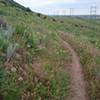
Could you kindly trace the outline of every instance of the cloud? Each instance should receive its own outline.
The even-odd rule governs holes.
[[[80,0],[14,0],[17,2],[27,7],[33,7],[31,8],[41,7],[53,4],[58,3],[68,3],[66,4],[71,3],[75,3],[79,1]]]
[[[57,13],[59,8],[60,10],[63,9],[69,9],[67,12],[70,13],[70,7],[71,8],[75,8],[75,9],[74,13],[77,14],[81,14],[81,13],[85,14],[89,14],[87,13],[90,11],[90,6],[94,4],[95,4],[98,6],[96,7],[100,8],[100,7],[99,3],[100,5],[100,0],[13,0],[15,1],[22,5],[26,7],[30,7],[33,11],[42,13],[47,14],[50,12],[50,14],[54,14],[56,9],[57,9]],[[80,8],[85,9],[89,9],[89,10],[85,11],[87,10],[76,10],[78,9],[82,9]],[[99,10],[98,8],[98,12],[100,15],[100,9]],[[54,10],[52,13],[52,8]]]

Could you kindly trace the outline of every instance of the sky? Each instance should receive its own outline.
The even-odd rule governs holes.
[[[33,11],[38,12],[49,15],[70,15],[68,14],[77,15],[85,15],[90,14],[90,7],[92,6],[96,7],[94,6],[98,7],[96,9],[96,13],[99,14],[100,14],[100,0],[13,0],[15,1],[22,5],[26,7],[28,7]],[[93,8],[92,13],[94,13],[95,8]]]

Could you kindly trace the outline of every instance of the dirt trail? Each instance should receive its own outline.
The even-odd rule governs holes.
[[[82,69],[79,58],[73,48],[65,41],[60,37],[59,38],[61,43],[65,49],[69,50],[70,54],[71,52],[72,58],[72,64],[70,70],[71,84],[71,97],[68,99],[66,100],[87,100],[86,90],[84,78],[83,74]]]

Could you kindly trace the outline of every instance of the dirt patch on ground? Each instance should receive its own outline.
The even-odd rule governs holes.
[[[70,68],[70,72],[68,73],[70,73],[71,81],[71,92],[70,97],[67,98],[67,100],[69,99],[70,100],[87,100],[86,89],[86,84],[84,80],[84,76],[82,70],[81,63],[80,65],[80,60],[73,48],[66,42],[60,37],[59,38],[59,39],[64,48],[68,49],[72,56],[72,63]]]

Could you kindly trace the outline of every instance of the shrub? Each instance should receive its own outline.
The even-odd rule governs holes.
[[[23,36],[25,31],[25,27],[22,26],[24,25],[17,25],[15,29],[15,33],[20,35]]]
[[[14,43],[9,43],[11,42],[10,38],[11,39],[13,32],[12,28],[10,27],[9,26],[8,30],[5,30],[1,29],[0,32],[0,48],[2,51],[2,52],[6,54],[6,59],[9,60],[10,60],[11,56],[12,57],[16,50],[18,46],[18,44]]]
[[[41,17],[41,14],[39,13],[36,14],[38,15],[36,16]]]
[[[4,11],[0,10],[0,15],[4,15],[7,16],[9,14]]]
[[[26,8],[27,13],[28,12],[31,12],[31,9],[30,8]]]
[[[0,1],[0,2],[6,6],[7,6],[7,2],[3,0],[4,1]]]
[[[34,34],[30,34],[32,35],[28,36],[27,43],[28,46],[35,49],[37,48],[37,43],[38,41]]]
[[[55,22],[56,22],[56,19],[52,18],[52,21]]]
[[[7,48],[8,42],[8,41],[5,36],[3,31],[0,30],[0,48],[4,53]]]
[[[9,44],[8,48],[7,49],[7,55],[6,56],[8,62],[15,53],[18,46],[18,44]]]
[[[6,39],[8,40],[12,37],[14,30],[13,31],[12,27],[8,27],[8,29],[7,30],[3,30],[4,32],[3,33]]]
[[[43,19],[47,19],[47,16],[43,16]]]
[[[5,30],[1,28],[0,31],[0,37],[3,39],[1,40],[7,41],[12,37],[13,31],[11,27],[7,27],[9,28],[6,30]]]
[[[0,27],[5,28],[7,28],[7,24],[2,17],[1,19],[0,17]]]
[[[37,35],[33,33],[34,34],[30,34],[26,40],[27,48],[31,48],[31,50],[32,52],[30,53],[34,54],[32,55],[39,54],[40,49],[39,46],[40,42],[40,38],[37,36],[39,35]]]

